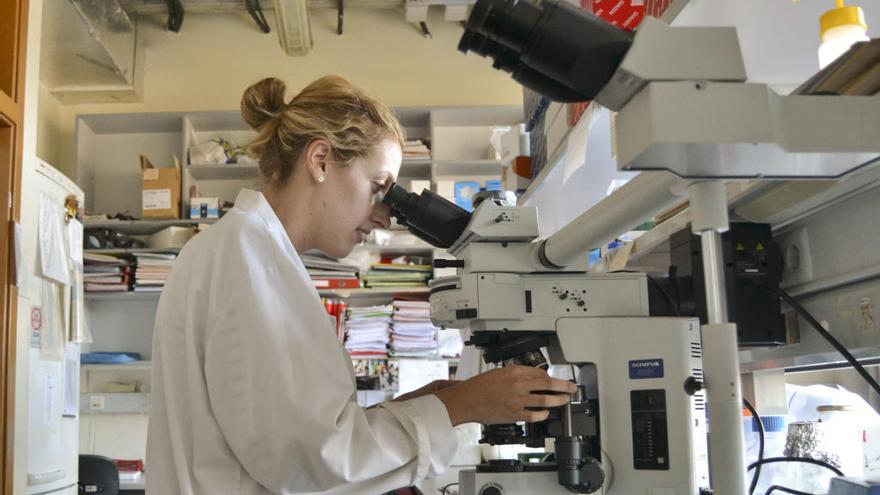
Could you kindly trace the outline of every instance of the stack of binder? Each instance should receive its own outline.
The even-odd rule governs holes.
[[[85,292],[125,292],[129,290],[130,274],[129,262],[125,259],[103,254],[89,253],[84,253],[84,272],[83,279]]]
[[[417,139],[415,140],[410,140],[406,141],[403,151],[403,157],[406,159],[430,159],[431,155],[431,151],[422,139]]]
[[[433,271],[431,265],[422,265],[395,263],[373,263],[369,271],[363,276],[364,285],[371,288],[386,287],[413,287],[426,286],[432,275]]]
[[[163,289],[175,259],[177,255],[168,253],[138,253],[134,255],[136,259],[134,277],[134,292],[159,292]]]
[[[344,263],[319,254],[305,254],[301,258],[316,289],[355,289],[360,288],[360,281],[358,277],[358,267],[356,266]]]

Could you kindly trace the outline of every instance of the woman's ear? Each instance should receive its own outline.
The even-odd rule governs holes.
[[[328,172],[328,163],[332,151],[328,142],[323,139],[315,139],[307,145],[304,155],[306,168],[310,177],[317,183],[322,183],[326,180],[326,176]]]

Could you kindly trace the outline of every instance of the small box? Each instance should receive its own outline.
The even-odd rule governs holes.
[[[431,184],[430,180],[412,180],[410,184],[410,188],[412,193],[421,194],[423,190],[427,189],[427,190],[431,191]]]
[[[454,184],[454,202],[460,207],[470,212],[473,212],[473,198],[480,190],[480,183],[476,181],[456,181]]]
[[[155,233],[149,236],[147,243],[149,248],[156,249],[178,249],[183,247],[192,237],[194,233],[192,228],[188,227],[170,226]]]
[[[147,219],[180,219],[180,195],[181,181],[180,168],[175,157],[175,166],[168,168],[155,168],[145,155],[140,155],[140,162],[142,177],[142,218]]]
[[[203,218],[219,218],[219,198],[215,197],[190,197],[190,218],[194,219]]]

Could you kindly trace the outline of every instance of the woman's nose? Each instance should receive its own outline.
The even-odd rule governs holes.
[[[391,225],[390,209],[387,205],[383,204],[378,204],[374,209],[372,220],[377,225],[381,228],[388,229]]]

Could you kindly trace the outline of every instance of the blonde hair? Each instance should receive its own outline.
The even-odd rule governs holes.
[[[241,103],[241,114],[246,123],[259,133],[250,146],[250,152],[259,157],[260,172],[264,179],[285,182],[291,175],[300,156],[309,144],[317,139],[323,139],[329,144],[336,159],[346,164],[357,158],[365,156],[383,139],[393,139],[402,147],[405,141],[404,132],[392,111],[384,104],[370,97],[340,76],[325,76],[311,83],[289,102],[285,103],[286,84],[277,78],[266,78],[252,85],[244,92]]]

